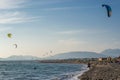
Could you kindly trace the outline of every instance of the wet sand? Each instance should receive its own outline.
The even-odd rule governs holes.
[[[96,65],[91,68],[91,69],[84,73],[80,76],[78,78],[81,80],[120,80],[120,64],[112,63],[108,63],[110,64],[100,64],[102,65],[98,64]]]

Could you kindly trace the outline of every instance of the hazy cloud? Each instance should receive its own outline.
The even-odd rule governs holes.
[[[85,9],[96,8],[98,6],[91,7],[93,6],[86,6],[88,7],[84,6],[71,6],[73,7],[69,6],[65,6],[67,7],[56,7],[46,8],[43,10],[50,11],[55,11],[68,10],[74,10]]]
[[[71,34],[69,35],[74,34],[76,34],[82,32],[81,30],[69,30],[67,31],[62,31],[57,33],[60,34],[64,34],[62,35],[67,34]]]
[[[34,17],[28,16],[24,13],[20,12],[15,11],[17,12],[6,12],[0,13],[0,24],[12,24],[16,23],[29,22],[33,21],[39,18],[40,17]]]
[[[46,8],[45,10],[55,11],[58,10],[68,10],[75,9],[79,9],[79,7],[56,7],[54,8]]]
[[[0,9],[11,9],[23,7],[25,2],[29,0],[0,0]]]
[[[0,24],[12,24],[26,22],[30,22],[35,21],[39,19],[39,17],[29,16],[30,15],[25,12],[17,11],[16,10],[15,12],[16,8],[21,8],[25,7],[27,2],[31,0],[0,0],[0,11],[1,9],[0,18]]]
[[[65,46],[63,45],[72,46],[77,46],[81,44],[84,44],[86,42],[82,41],[81,41],[73,39],[69,39],[65,40],[60,40],[59,39],[58,44]]]
[[[104,33],[109,32],[107,30],[97,29],[82,29],[78,30],[69,30],[57,32],[59,34],[64,35],[68,35],[81,34],[91,34]]]
[[[9,27],[3,26],[5,27],[0,27],[0,32],[8,31],[9,30],[13,28]]]

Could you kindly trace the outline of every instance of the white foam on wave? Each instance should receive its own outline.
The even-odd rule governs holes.
[[[87,65],[83,65],[81,68],[81,71],[73,72],[69,73],[61,74],[62,77],[53,77],[49,80],[81,80],[77,78],[80,76],[85,72],[89,70],[87,67]]]
[[[67,80],[81,80],[77,78],[80,76],[85,72],[89,70],[89,68],[87,68],[87,65],[85,65],[83,66],[81,71],[76,72],[76,75],[74,76],[70,79]]]

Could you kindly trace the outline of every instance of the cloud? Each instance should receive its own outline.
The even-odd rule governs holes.
[[[24,12],[16,11],[15,12],[16,8],[21,8],[26,6],[25,3],[31,0],[0,0],[0,11],[1,9],[0,18],[0,24],[13,24],[26,22],[30,22],[35,21],[39,19],[39,17],[37,17],[27,16],[29,15]]]
[[[26,22],[30,22],[35,21],[40,18],[38,17],[31,17],[26,15],[25,13],[19,12],[15,11],[17,12],[6,12],[0,13],[0,24],[12,24]]]
[[[78,9],[78,7],[56,7],[58,8],[54,7],[56,8],[48,8],[44,10],[48,10],[51,11],[62,10],[67,10],[74,9]]]
[[[29,1],[27,0],[0,0],[0,9],[11,9],[23,7],[25,2]]]
[[[39,5],[43,5],[54,4],[58,3],[69,2],[74,1],[72,0],[37,0],[39,1],[35,0],[34,3]]]
[[[79,41],[74,39],[68,39],[66,40],[59,40],[58,43],[60,45],[67,46],[71,47],[69,46],[79,46],[81,44],[87,43],[83,41]]]
[[[70,35],[83,34],[95,34],[104,33],[108,32],[108,30],[100,29],[80,29],[76,30],[69,30],[57,32],[58,34],[63,35]]]
[[[93,6],[86,6],[88,7],[82,6],[71,6],[73,7],[69,6],[65,6],[67,7],[57,7],[47,8],[43,10],[50,11],[54,11],[67,10],[74,10],[85,9],[96,8],[96,6],[92,7]]]
[[[55,45],[55,50],[57,47],[57,51],[61,52],[62,50],[62,52],[67,51],[67,52],[70,51],[75,51],[73,50],[77,51],[81,49],[79,48],[83,48],[81,47],[83,46],[87,43],[85,41],[81,41],[76,39],[60,39],[62,40],[58,40],[56,47]]]
[[[0,27],[0,32],[8,31],[9,30],[13,28],[9,27],[3,26],[5,27]]]
[[[80,30],[69,30],[67,31],[62,31],[57,33],[59,34],[63,34],[63,35],[67,34],[68,35],[77,34],[84,31]]]

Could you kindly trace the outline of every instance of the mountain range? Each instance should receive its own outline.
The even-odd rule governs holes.
[[[83,51],[79,51],[69,52],[65,53],[57,54],[56,55],[44,58],[41,58],[33,56],[29,56],[15,55],[11,56],[7,58],[0,58],[1,61],[12,60],[39,60],[43,59],[41,60],[46,59],[66,59],[81,58],[93,58],[106,57],[110,56],[111,57],[116,57],[120,56],[120,49],[107,49],[105,50],[100,53],[93,52]]]
[[[15,61],[18,60],[16,61],[21,60],[40,60],[40,58],[38,57],[32,56],[26,55],[28,56],[18,55],[12,55],[12,56],[5,58],[0,58],[1,61],[13,61],[11,60]]]
[[[94,52],[88,52],[86,51],[82,52],[79,51],[75,52],[71,52],[58,54],[47,58],[50,59],[64,59],[77,58],[93,58],[106,57],[105,55],[96,53]]]
[[[115,57],[120,56],[120,49],[107,49],[103,51],[100,53],[107,56]]]
[[[92,52],[83,51],[71,52],[58,54],[50,57],[45,58],[47,59],[63,59],[76,58],[93,58],[106,57],[116,57],[120,56],[120,49],[107,49],[105,50],[100,53]]]

